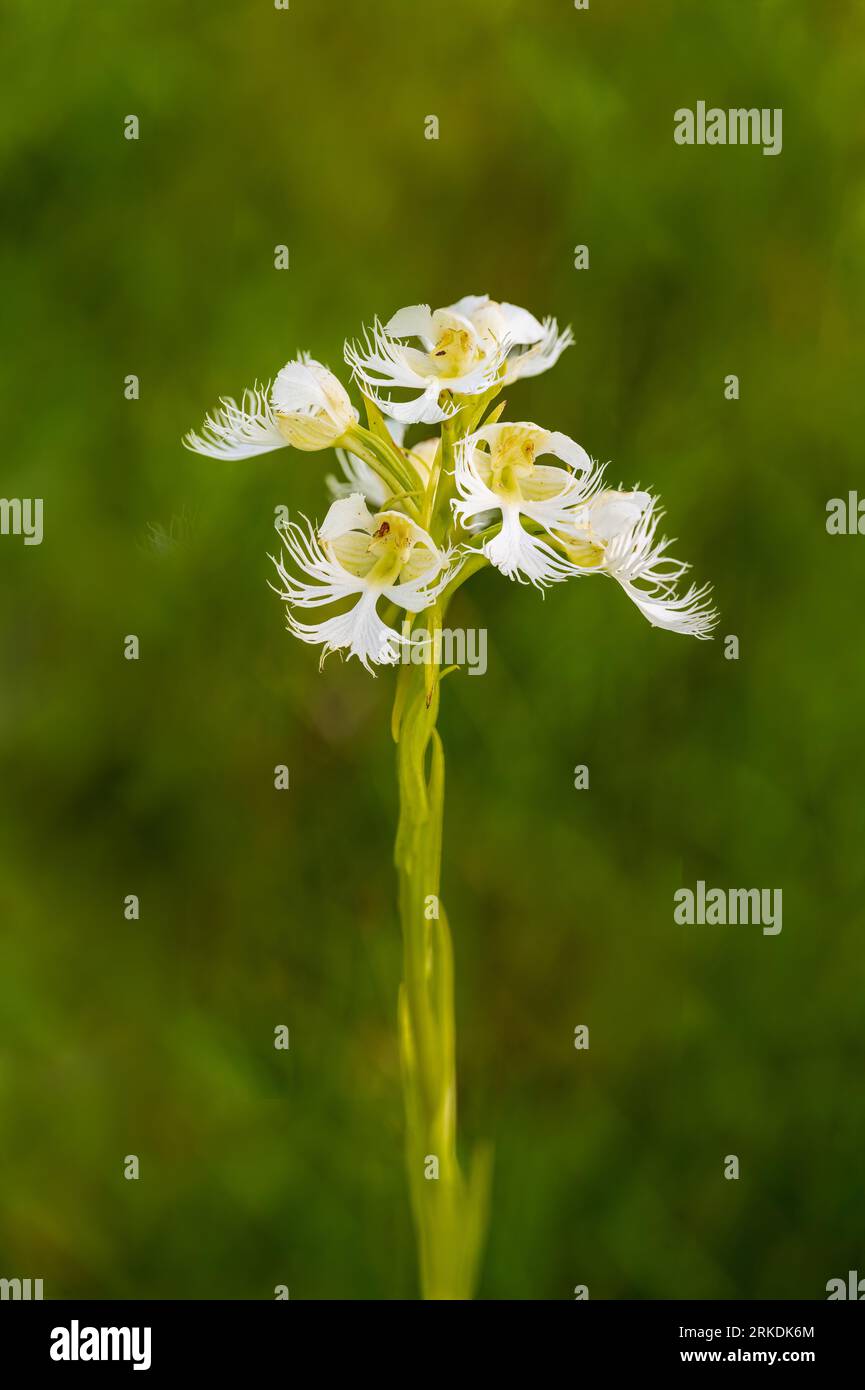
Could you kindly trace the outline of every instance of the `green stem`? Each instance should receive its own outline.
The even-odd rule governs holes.
[[[414,498],[421,489],[415,470],[393,448],[389,448],[371,432],[358,424],[344,436],[340,443],[366,462],[388,486],[392,495],[404,497],[406,511],[417,520],[418,508]]]
[[[440,896],[441,851],[444,797],[444,752],[436,726],[439,702],[439,656],[432,643],[427,664],[400,667],[394,714],[400,808],[395,857],[398,876],[404,974],[399,1001],[399,1030],[406,1117],[406,1156],[411,1200],[419,1245],[421,1293],[425,1299],[471,1299],[486,1227],[490,1168],[490,1154],[483,1149],[475,1157],[469,1182],[463,1175],[457,1158],[457,1102],[452,942]],[[442,621],[437,606],[428,614],[428,631],[433,634]]]

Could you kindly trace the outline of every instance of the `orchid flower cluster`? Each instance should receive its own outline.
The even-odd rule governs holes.
[[[560,332],[556,321],[483,296],[468,296],[434,312],[426,305],[407,306],[345,346],[345,360],[365,401],[366,426],[338,377],[305,353],[286,364],[268,386],[246,389],[239,402],[228,396],[184,442],[193,451],[221,459],[240,459],[291,446],[307,452],[335,448],[341,476],[327,478],[332,502],[320,527],[288,520],[279,530],[285,550],[274,560],[290,632],[307,643],[357,658],[367,670],[397,662],[413,642],[410,618],[448,597],[471,574],[488,564],[512,580],[544,588],[567,579],[603,574],[614,579],[653,626],[702,638],[709,637],[716,620],[707,586],[678,587],[689,566],[668,555],[668,541],[659,537],[658,500],[648,491],[607,487],[601,468],[573,438],[533,423],[503,421],[505,402],[495,403],[505,387],[551,368],[574,341],[570,328]],[[396,626],[399,609],[408,616]],[[319,609],[332,610],[315,622]]]

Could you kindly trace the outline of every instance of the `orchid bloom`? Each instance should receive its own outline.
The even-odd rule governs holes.
[[[661,515],[656,509],[656,499],[644,491],[623,491],[610,489],[599,492],[571,515],[559,538],[568,557],[581,571],[606,573],[614,578],[653,626],[700,638],[709,637],[717,619],[708,601],[709,586],[692,586],[682,595],[674,587],[690,567],[666,554],[670,541],[655,539]]]
[[[322,661],[333,650],[345,650],[371,672],[372,664],[392,664],[399,660],[399,649],[413,640],[385,623],[376,610],[381,597],[413,614],[430,607],[460,566],[452,562],[452,552],[440,549],[425,530],[398,510],[370,512],[362,495],[356,493],[333,502],[317,535],[308,522],[305,529],[290,521],[280,531],[289,558],[307,579],[298,578],[288,567],[284,554],[274,560],[282,587],[271,586],[287,604],[287,627],[302,641],[323,646]],[[346,599],[355,599],[346,609],[317,623],[301,623],[293,610],[328,606]]]
[[[578,568],[553,548],[553,532],[567,524],[574,511],[593,491],[601,475],[580,445],[564,434],[547,431],[532,423],[505,423],[482,427],[459,442],[455,451],[455,484],[459,496],[451,501],[455,517],[467,528],[476,517],[501,516],[501,528],[495,536],[483,542],[482,553],[505,576],[543,588],[553,582],[560,582],[578,573]],[[541,527],[551,538],[546,540],[525,530],[523,519]],[[567,467],[536,463],[537,457],[553,456]]]
[[[504,384],[542,371],[553,364],[573,340],[569,329],[560,334],[553,318],[540,322],[528,311],[508,303],[498,303],[485,296],[467,296],[452,305],[432,311],[428,305],[414,305],[398,310],[383,327],[377,320],[370,335],[367,331],[363,345],[345,343],[345,358],[360,386],[384,413],[401,422],[439,422],[455,411],[455,404],[441,401],[442,391],[455,396],[481,396],[498,382]],[[395,399],[388,391],[413,391],[409,399]],[[409,346],[404,339],[417,339],[422,347]]]
[[[488,391],[500,375],[508,352],[507,344],[484,340],[467,317],[446,309],[431,310],[424,304],[399,309],[384,326],[378,321],[365,333],[363,344],[345,343],[345,359],[361,388],[385,414],[403,423],[436,423],[446,418],[456,407],[440,401],[442,391],[458,395],[478,396]],[[381,392],[397,390],[414,392],[408,399],[397,399]],[[413,347],[401,340],[419,338],[422,348]]]
[[[538,375],[554,365],[565,349],[573,344],[573,335],[569,327],[560,332],[556,320],[550,317],[540,321],[527,310],[511,304],[495,302],[486,295],[465,297],[449,307],[450,312],[466,316],[483,341],[494,343],[508,342],[511,349],[506,361],[503,384],[508,385],[524,377]]]
[[[219,408],[206,418],[201,433],[191,432],[183,439],[187,448],[204,455],[226,459],[240,459],[290,446],[306,451],[316,451],[339,443],[358,423],[358,414],[342,384],[328,369],[306,353],[281,368],[271,387],[255,386],[244,391],[239,405],[232,397],[221,397]]]

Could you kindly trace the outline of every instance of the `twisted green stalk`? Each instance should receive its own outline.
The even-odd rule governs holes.
[[[406,1114],[406,1155],[411,1200],[419,1244],[421,1289],[424,1299],[471,1299],[474,1289],[486,1226],[490,1169],[489,1150],[477,1151],[468,1182],[459,1167],[456,1136],[457,1103],[452,937],[439,897],[444,790],[444,752],[436,726],[439,703],[439,656],[431,640],[428,664],[401,666],[394,708],[393,731],[396,740],[400,811],[395,850],[403,944],[404,976],[399,995],[399,1035]],[[436,605],[427,618],[430,637],[441,627],[442,610]]]
[[[440,696],[440,649],[436,641],[450,599],[464,581],[488,562],[480,553],[465,562],[433,606],[423,614],[429,641],[424,663],[400,665],[391,728],[397,747],[399,818],[395,849],[403,948],[403,974],[398,1007],[400,1050],[406,1118],[406,1157],[411,1202],[418,1241],[421,1291],[424,1299],[470,1299],[474,1293],[487,1223],[492,1151],[480,1146],[474,1156],[469,1180],[460,1169],[457,1150],[457,1090],[452,941],[440,895],[440,884],[444,789],[444,751],[436,726]],[[440,544],[449,530],[455,444],[499,391],[497,387],[479,401],[471,401],[443,423],[440,445],[416,517]],[[392,458],[396,452],[376,409],[366,403],[372,429],[361,439],[379,467],[385,461],[390,479],[417,485],[410,453]],[[415,616],[409,613],[405,622],[410,631]]]

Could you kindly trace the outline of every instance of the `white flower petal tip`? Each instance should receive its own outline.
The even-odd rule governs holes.
[[[219,408],[206,418],[201,433],[191,432],[184,437],[184,446],[196,452],[220,459],[240,459],[290,446],[306,451],[323,449],[337,443],[360,419],[341,382],[320,363],[303,354],[282,368],[272,384],[263,387],[257,384],[243,393],[240,405],[231,397],[221,397]]]
[[[531,377],[541,374],[555,365],[564,351],[575,343],[573,334],[569,326],[560,332],[555,318],[546,318],[543,324],[542,337],[525,350],[512,356],[508,362],[503,384],[509,385],[520,379]]]
[[[184,447],[203,455],[220,459],[241,459],[286,447],[289,442],[281,432],[269,400],[269,387],[257,385],[244,391],[239,405],[232,397],[221,397],[218,409],[206,417],[201,433],[189,432],[183,439]]]
[[[600,485],[602,470],[597,469],[581,446],[567,436],[546,430],[529,422],[484,426],[456,444],[454,481],[458,495],[451,503],[455,518],[467,529],[476,529],[480,518],[501,518],[500,532],[481,545],[486,558],[507,577],[543,587],[583,573],[580,567],[561,553],[557,531],[568,527],[576,510],[585,504]],[[536,463],[537,458],[551,456],[568,466],[562,467]],[[525,529],[524,520],[546,534],[546,539]]]
[[[720,618],[710,603],[711,585],[705,585],[700,588],[693,586],[683,595],[676,595],[674,590],[667,594],[660,593],[650,596],[635,588],[626,588],[627,593],[652,626],[703,640],[710,639]]]
[[[497,535],[483,544],[482,549],[489,562],[507,578],[524,584],[529,583],[541,590],[575,576],[578,572],[575,566],[567,561],[540,537],[534,536],[524,529],[515,510],[508,510],[503,513],[501,529]]]
[[[430,606],[462,566],[463,557],[437,547],[425,529],[398,511],[371,512],[360,493],[334,500],[317,534],[305,518],[303,527],[291,521],[279,530],[286,550],[278,559],[272,557],[281,586],[271,585],[288,606],[287,619],[289,630],[303,641],[322,646],[322,660],[333,651],[356,657],[369,672],[376,665],[389,665],[398,660],[400,648],[412,640],[384,622],[376,608],[382,597],[414,614]],[[302,622],[295,609],[314,609],[342,603],[351,599],[350,605],[318,622]]]
[[[674,587],[689,569],[688,564],[676,560],[667,553],[670,541],[657,539],[657,530],[662,517],[655,498],[641,490],[627,491],[607,489],[597,493],[586,505],[576,510],[558,536],[568,557],[586,573],[605,573],[614,578],[653,626],[703,639],[710,637],[719,619],[710,602],[711,586],[692,586],[682,595]]]

